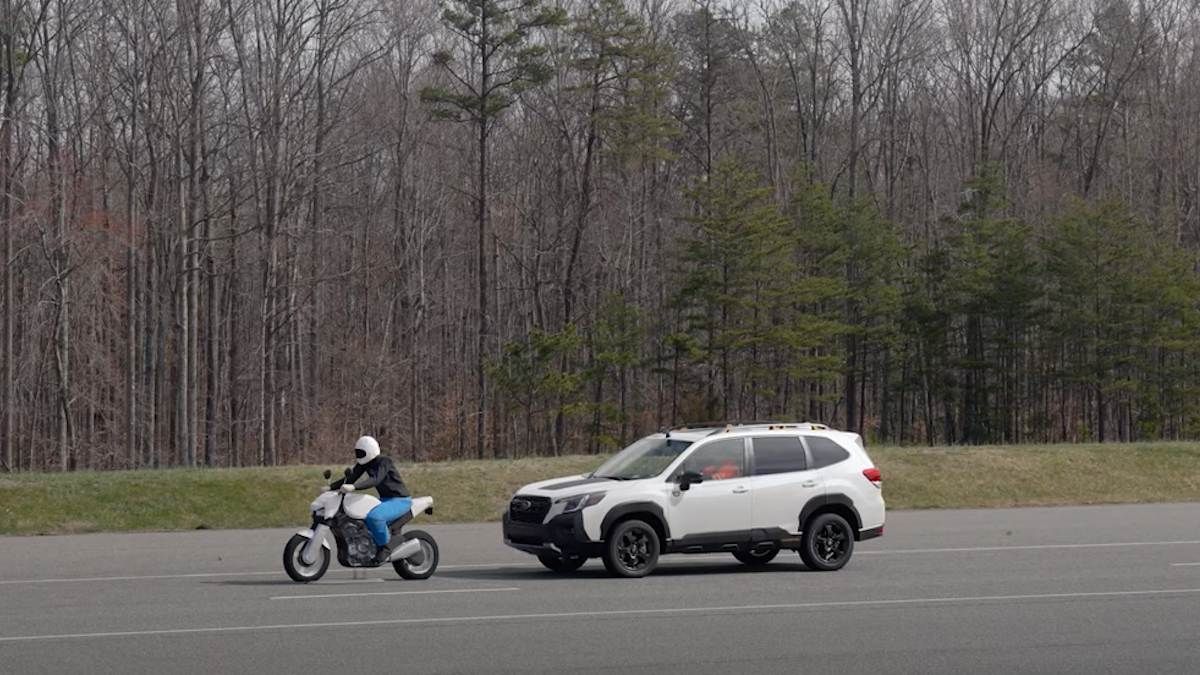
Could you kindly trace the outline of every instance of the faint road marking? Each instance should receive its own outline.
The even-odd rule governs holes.
[[[269,598],[273,600],[319,599],[351,597],[369,597],[415,595],[450,594],[500,592],[519,591],[518,587],[504,587],[500,588],[449,589],[413,591],[379,592],[346,593],[336,594],[298,595],[276,596]]]
[[[924,548],[880,550],[860,549],[855,551],[855,555],[882,555],[1019,551],[1030,550],[1045,550],[1163,546],[1200,545],[1200,540],[1175,540],[1169,541],[1126,542],[1063,544],[1017,545],[974,547]],[[217,572],[151,575],[5,580],[0,580],[0,586],[7,585],[91,582],[104,582],[234,577],[283,575],[282,570],[269,571]],[[501,569],[515,567],[539,567],[539,563],[511,562],[442,565],[438,570],[477,569]],[[661,566],[669,567],[671,562],[666,562]],[[1200,563],[1184,563],[1191,566]]]
[[[914,549],[868,550],[856,550],[855,555],[879,555],[966,552],[990,552],[1030,550],[1078,549],[1097,548],[1110,548],[1156,546],[1195,545],[1200,544],[1200,540],[1180,540],[1172,541],[1126,542],[1065,544],[1022,545],[1009,545],[978,547],[928,548]]]
[[[261,571],[239,572],[217,572],[155,575],[64,578],[9,580],[0,580],[0,585],[37,584],[87,582],[129,581],[152,580],[197,578],[230,577],[251,576],[282,575],[282,570],[267,572]]]
[[[244,626],[210,627],[83,633],[12,636],[0,637],[0,643],[26,642],[77,639],[133,637],[155,635],[185,635],[372,626],[391,626],[425,624],[444,624],[505,621],[611,617],[616,616],[658,616],[745,612],[796,611],[843,607],[935,605],[1035,600],[1055,600],[1115,598],[1198,594],[1200,588],[1139,590],[1011,595],[921,598],[727,606],[589,611],[445,617],[436,617]]]
[[[271,571],[219,572],[186,573],[174,574],[60,578],[0,580],[0,585],[20,585],[62,583],[96,582],[142,581],[199,578],[241,577],[254,576],[275,576],[286,577],[282,569]],[[529,563],[515,562],[513,563],[491,563],[439,566],[439,570],[541,566],[537,563]],[[329,580],[317,583],[333,583],[361,582],[365,580],[346,579],[337,581]]]

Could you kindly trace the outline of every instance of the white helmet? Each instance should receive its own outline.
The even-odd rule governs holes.
[[[380,455],[380,449],[376,440],[370,436],[361,436],[355,444],[355,450],[356,462],[361,465],[368,463]]]

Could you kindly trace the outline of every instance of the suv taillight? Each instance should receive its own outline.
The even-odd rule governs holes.
[[[863,469],[863,474],[871,483],[877,487],[881,487],[882,475],[879,469],[874,467]]]

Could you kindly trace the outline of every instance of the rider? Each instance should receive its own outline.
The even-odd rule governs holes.
[[[330,486],[347,493],[375,487],[382,501],[367,514],[365,523],[377,547],[374,562],[380,565],[388,561],[391,553],[389,525],[409,511],[412,505],[411,496],[392,460],[380,454],[380,449],[376,439],[370,436],[361,436],[355,445],[356,464],[346,479]]]

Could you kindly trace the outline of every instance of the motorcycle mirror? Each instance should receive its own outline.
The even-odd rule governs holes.
[[[344,470],[344,474],[347,478],[351,475],[352,471],[349,467]]]
[[[323,476],[326,480],[330,478],[332,474],[331,470],[327,469],[323,471]]]

